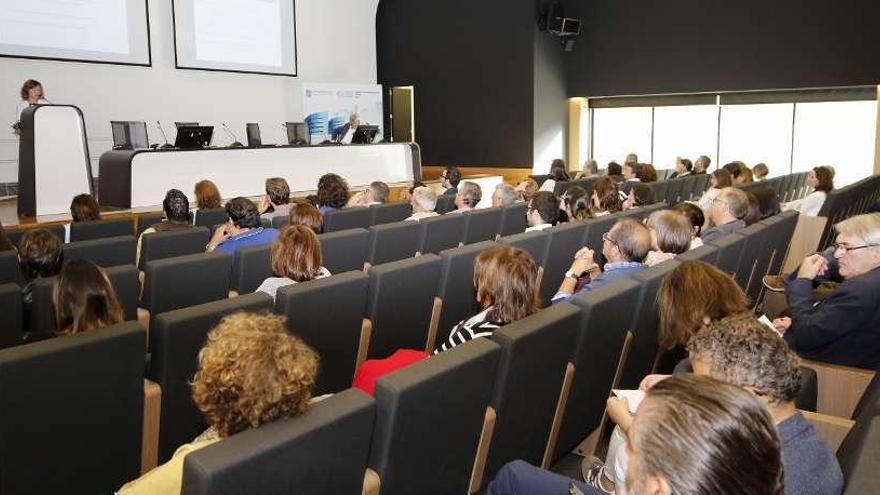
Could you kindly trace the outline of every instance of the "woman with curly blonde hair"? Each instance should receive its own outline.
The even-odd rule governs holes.
[[[226,317],[209,333],[206,344],[198,355],[198,369],[192,381],[193,400],[204,416],[209,428],[191,443],[181,446],[169,461],[136,480],[123,486],[118,493],[122,495],[153,494],[179,494],[181,489],[184,459],[187,454],[245,430],[302,413],[310,403],[311,391],[316,379],[319,360],[317,354],[302,341],[287,331],[283,317],[268,314],[238,313]]]

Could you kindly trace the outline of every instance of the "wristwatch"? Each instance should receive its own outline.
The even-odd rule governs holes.
[[[577,280],[580,278],[581,274],[579,274],[570,270],[566,272],[565,275],[566,278],[570,277],[576,280]]]

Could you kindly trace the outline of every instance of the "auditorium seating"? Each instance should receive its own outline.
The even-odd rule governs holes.
[[[708,243],[718,249],[718,253],[716,261],[716,266],[721,270],[732,275],[736,278],[738,284],[743,287],[747,281],[743,281],[742,273],[740,270],[740,262],[743,256],[743,248],[745,244],[745,238],[739,233],[735,232],[716,239]]]
[[[64,225],[56,224],[51,224],[49,225],[35,225],[37,226],[23,228],[6,230],[6,233],[11,242],[16,246],[18,246],[21,238],[24,234],[26,232],[32,229],[37,228],[46,230],[55,235],[63,241],[65,238],[65,229]],[[131,232],[126,232],[127,234]]]
[[[3,316],[0,320],[0,349],[14,346],[20,344],[23,338],[22,331],[22,310],[23,312],[21,290],[17,284],[11,283],[0,284],[0,312]]]
[[[148,311],[153,316],[163,312],[226,298],[228,294],[232,257],[226,252],[214,252],[188,255],[146,262],[144,283],[140,306]]]
[[[417,222],[409,221],[403,221],[394,223],[374,226],[369,229],[369,244],[367,260],[372,266],[412,257],[419,249],[419,226]]]
[[[477,303],[473,280],[474,276],[474,262],[479,253],[494,246],[495,242],[486,241],[443,251],[439,254],[442,261],[442,269],[438,282],[436,296],[440,305],[439,317],[435,326],[437,335],[435,347],[446,341],[452,328],[461,321],[481,311],[479,304]]]
[[[461,215],[442,215],[438,216],[426,218],[418,221],[419,227],[419,252],[437,254],[444,250],[456,247],[460,244],[464,234],[465,218]]]
[[[326,278],[290,285],[279,289],[276,296],[275,311],[286,317],[288,327],[292,333],[300,337],[319,354],[321,363],[314,391],[315,395],[338,392],[350,386],[357,367],[365,358],[370,339],[370,327],[364,323],[368,286],[371,277],[359,270],[339,274]],[[328,310],[328,303],[333,305],[332,310]],[[338,300],[341,304],[332,304]]]
[[[444,195],[438,195],[435,210],[436,212],[442,215],[456,209],[455,203],[455,195]]]
[[[265,294],[249,294],[240,297],[215,301],[166,312],[152,318],[149,336],[150,360],[148,378],[160,385],[162,394],[159,435],[159,463],[166,462],[180,445],[191,441],[206,428],[203,416],[193,402],[190,383],[197,368],[197,357],[206,340],[207,333],[225,316],[240,311],[269,311],[272,307],[272,298]]]
[[[148,262],[163,259],[199,253],[204,253],[212,233],[206,228],[198,227],[193,229],[153,233],[142,237],[140,257],[138,268],[143,271]]]
[[[603,241],[603,235],[609,232],[614,225],[619,219],[619,214],[613,214],[601,216],[587,222],[587,229],[585,233],[584,242],[583,246],[587,247],[594,251],[594,255],[598,257],[602,255]]]
[[[228,218],[227,213],[225,208],[217,208],[215,209],[211,209],[197,210],[193,212],[194,218],[194,225],[198,227],[204,227],[213,232],[214,228],[219,225],[227,222]]]
[[[535,282],[537,287],[540,287],[542,275],[544,270],[542,266],[544,255],[546,251],[549,235],[542,231],[534,231],[530,232],[525,232],[500,238],[498,243],[522,249],[530,255],[538,269],[538,274]]]
[[[402,221],[412,215],[412,206],[407,202],[396,202],[392,203],[388,203],[369,206],[370,214],[370,225],[378,225]]]
[[[240,294],[253,293],[262,283],[266,279],[273,276],[270,260],[271,243],[263,245],[246,247],[237,249],[234,256],[230,275],[231,279],[230,288]]]
[[[124,483],[139,476],[141,469],[141,448],[144,423],[144,361],[146,338],[145,330],[137,323],[129,322],[98,331],[43,341],[0,351],[0,389],[4,392],[0,405],[0,439],[0,493],[112,493]]]
[[[75,222],[70,225],[70,242],[83,241],[111,237],[130,235],[133,233],[133,226],[131,217],[84,222]]]
[[[494,240],[500,230],[502,208],[484,208],[486,209],[472,210],[461,213],[465,220],[465,225],[464,236],[462,240],[463,244],[470,244],[482,241],[490,240]]]
[[[376,414],[375,400],[358,390],[348,390],[310,406],[305,412],[295,417],[277,421],[244,431],[187,455],[183,467],[182,495],[232,495],[254,492],[262,495],[303,494],[355,494],[361,491],[371,443],[372,428]]]
[[[839,189],[835,189],[827,194],[826,199],[819,213],[820,217],[826,217],[828,221],[819,244],[819,251],[833,244],[835,235],[833,228],[834,224],[856,215],[865,213],[871,205],[880,200],[880,175],[874,175]]]
[[[703,244],[703,245],[680,254],[676,256],[676,259],[682,261],[696,260],[705,262],[713,265],[716,263],[718,254],[718,248],[709,244]]]
[[[526,217],[528,209],[528,204],[524,202],[519,202],[509,206],[502,208],[502,212],[501,225],[499,235],[504,236],[511,235],[524,232],[528,226]]]
[[[79,259],[85,259],[103,267],[122,265],[133,265],[135,261],[136,238],[132,235],[116,236],[68,243],[63,246],[64,260]]]
[[[376,481],[364,493],[378,493],[381,486],[381,495],[466,493],[492,393],[493,381],[500,353],[499,346],[489,339],[477,339],[378,379],[375,388],[377,411],[368,465]]]
[[[564,279],[564,274],[569,268],[577,251],[584,246],[584,238],[590,221],[586,222],[574,222],[558,225],[544,230],[548,236],[547,246],[541,264],[544,268],[540,289],[541,299],[544,305],[548,305]]]
[[[323,215],[323,232],[327,233],[332,232],[356,228],[367,228],[371,226],[371,213],[369,207],[355,207],[336,210],[329,211]]]
[[[18,257],[15,251],[11,250],[0,252],[0,283],[22,283],[23,279],[18,261]]]
[[[140,236],[145,230],[160,222],[164,219],[164,213],[144,213],[137,216],[136,232],[136,236]]]

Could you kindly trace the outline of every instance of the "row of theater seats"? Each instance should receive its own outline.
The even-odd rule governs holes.
[[[656,353],[656,293],[662,278],[681,262],[672,260],[545,310],[498,330],[491,339],[479,339],[378,380],[374,400],[356,391],[345,391],[315,406],[302,417],[249,431],[190,455],[186,461],[183,493],[236,493],[249,486],[298,486],[305,493],[359,493],[366,467],[368,485],[380,485],[382,493],[460,493],[480,487],[504,462],[517,458],[550,467],[554,465],[604,422],[604,402],[612,386],[635,388],[643,375],[653,370]],[[0,427],[9,441],[0,446],[18,456],[0,455],[13,475],[0,480],[0,491],[56,492],[76,485],[104,492],[135,476],[144,456],[139,448],[144,422],[142,389],[145,330],[133,322],[115,329],[0,351],[0,384],[10,395],[0,406],[15,412]],[[291,330],[304,338],[323,358],[317,393],[346,389],[357,363],[366,356],[383,356],[397,348],[431,348],[431,322],[457,301],[472,305],[458,309],[464,317],[473,312],[473,257],[494,244],[486,242],[373,267],[366,273],[355,271],[280,289],[274,309],[287,316]],[[192,439],[206,425],[189,398],[188,382],[207,331],[225,314],[241,310],[270,310],[272,299],[262,294],[252,294],[159,314],[151,326],[149,378],[160,385],[162,397],[158,433],[161,462],[180,444]],[[797,215],[785,213],[756,224],[758,228],[722,238],[682,257],[708,261],[735,275],[747,287],[783,256]],[[533,252],[546,242],[542,267],[570,262],[570,257],[548,246],[559,233],[574,229],[582,246],[597,227],[596,220],[500,239]],[[841,456],[857,467],[865,462],[862,450],[876,448],[877,426],[860,421],[841,447]],[[42,476],[43,468],[25,461],[28,446],[60,444],[66,449],[40,449],[42,465],[60,466],[53,477]],[[64,410],[66,415],[44,414]]]
[[[861,180],[857,182],[832,191],[828,195],[819,212],[819,216],[827,218],[828,220],[819,243],[819,249],[826,249],[834,240],[833,225],[850,217],[867,212],[880,200],[880,176],[875,175]]]

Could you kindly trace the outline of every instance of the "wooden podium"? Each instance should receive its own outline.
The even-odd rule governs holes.
[[[34,105],[24,110],[21,115],[21,135],[19,147],[19,171],[18,216],[31,216],[68,213],[71,200],[76,194],[93,193],[90,160],[83,115],[80,109],[71,105]]]

